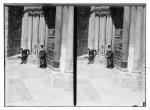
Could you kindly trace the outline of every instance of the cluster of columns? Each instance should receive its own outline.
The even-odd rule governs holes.
[[[21,43],[21,48],[25,49],[29,49],[31,54],[34,55],[38,55],[40,49],[40,45],[47,45],[47,44],[46,40],[48,35],[45,34],[47,34],[46,31],[47,27],[43,13],[42,8],[40,7],[24,7],[24,14],[22,20],[22,26]]]
[[[104,55],[106,51],[107,47],[107,45],[111,45],[112,44],[113,32],[113,26],[111,14],[108,6],[104,6],[98,7],[91,6],[91,14],[89,20],[89,25],[88,42],[88,48],[91,49],[96,49],[100,55]]]
[[[145,54],[146,56],[145,51],[146,49],[145,44],[146,46],[145,42],[146,36],[145,37],[146,30],[145,32],[146,28],[146,23],[145,6],[141,5],[142,6],[129,6],[130,10],[127,11],[130,12],[130,17],[129,15],[130,19],[129,32],[129,45],[128,66],[128,70],[136,73],[145,73],[145,65],[146,67],[145,60]]]
[[[125,68],[129,71],[135,72],[137,73],[141,72],[145,72],[145,36],[146,38],[145,33],[145,6],[143,5],[139,6],[124,6],[123,21],[123,26],[122,41],[122,45],[121,64],[121,68]],[[91,7],[91,14],[89,20],[89,24],[88,43],[88,48],[92,49],[96,49],[99,53],[100,55],[104,55],[106,50],[106,46],[108,45],[112,45],[112,48],[114,48],[115,42],[114,43],[115,33],[115,27],[113,22],[112,19],[109,7],[105,6],[98,7],[92,6]]]
[[[73,48],[74,30],[74,6],[56,6],[55,28],[54,50],[53,53],[53,70],[58,69],[64,72],[72,73],[73,71]],[[45,50],[47,50],[48,28],[48,27],[45,21],[45,20],[42,9],[41,7],[25,7],[24,10],[24,15],[22,19],[22,30],[21,43],[21,47],[24,49],[29,49],[33,55],[37,55],[39,51],[40,47],[40,45],[44,45],[45,46]]]

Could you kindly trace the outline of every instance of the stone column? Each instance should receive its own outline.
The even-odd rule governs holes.
[[[45,32],[46,34],[46,30],[45,27],[46,29],[45,23],[45,19],[43,14],[40,15],[40,19],[39,32],[39,48],[40,46],[40,45],[44,45],[45,35],[46,35]]]
[[[60,66],[60,59],[61,47],[61,43],[62,29],[62,23],[63,11],[63,7],[61,6],[56,6],[56,14],[55,29],[55,37],[54,52],[54,56],[53,67],[55,68],[59,68]]]
[[[144,15],[143,6],[137,6],[137,10],[136,21],[136,28],[135,32],[136,30],[135,38],[136,36],[135,41],[134,56],[133,68],[133,72],[139,73],[140,71],[141,73],[141,66],[142,68],[141,59],[141,49],[142,51],[141,46],[141,42],[143,38],[143,17]]]
[[[28,26],[28,48],[30,51],[31,54],[32,52],[32,36],[33,26],[32,28],[33,24],[33,16],[29,15],[28,16],[28,23],[29,21]]]
[[[92,48],[90,49],[95,49],[95,13],[92,13],[91,16],[91,36]],[[91,6],[91,10],[93,10],[95,7],[96,6]]]
[[[28,49],[28,14],[27,11],[24,15],[26,16],[24,16],[25,20],[24,18],[25,22],[24,27],[25,25],[24,30],[24,35],[25,45],[25,49]]]
[[[103,20],[101,15],[98,17],[100,17],[99,21],[100,19],[99,24],[99,54],[102,55],[102,47],[103,43],[102,38],[102,26]]]
[[[91,16],[89,19],[89,23],[88,36],[88,48],[91,49],[92,47],[92,33],[91,35],[92,31],[92,27]]]
[[[73,47],[74,33],[74,6],[69,6],[68,19],[68,27],[67,31],[68,29],[67,33],[68,31],[67,42],[67,50],[66,55],[67,53],[66,59],[65,72],[67,72],[72,73],[73,71]]]
[[[8,26],[9,22],[8,24],[9,16],[8,17],[9,12],[9,7],[5,6],[5,28],[4,33],[5,31],[4,35],[5,33],[5,57],[8,56],[7,54],[8,46],[7,48],[8,44]]]
[[[99,16],[95,16],[95,29],[94,33],[95,37],[94,35],[95,41],[95,48],[97,51],[98,53],[99,49],[98,46],[99,48]]]
[[[33,41],[32,39],[33,43],[32,47],[33,55],[37,55],[38,53],[38,44],[39,38],[38,40],[39,36],[39,15],[34,15],[33,20]]]
[[[124,6],[124,10],[123,23],[123,27],[122,42],[122,49],[121,64],[121,68],[124,69],[122,68],[126,69],[127,68],[128,56],[128,48],[129,44],[128,46],[129,42],[129,32],[130,26],[129,28],[130,24],[130,6]]]
[[[112,25],[113,27],[112,23],[112,19],[110,13],[107,15],[106,28],[106,45],[111,45],[112,38],[113,34],[112,35],[113,30],[111,29],[113,28]]]
[[[25,16],[24,14],[22,20],[22,24],[21,37],[21,48],[25,49],[23,48],[25,48],[25,43],[24,34],[25,22]]]
[[[67,37],[68,29],[67,31],[68,23],[68,16],[69,18],[68,13],[68,6],[64,6],[63,9],[63,19],[62,30],[62,34],[61,47],[61,51],[60,64],[60,68],[63,73],[65,71],[66,57],[66,52],[67,48],[66,50],[67,46]]]
[[[47,46],[48,34],[48,26],[49,25],[45,24],[45,31],[46,29],[45,35],[46,33],[45,38],[45,50],[47,53]]]
[[[105,49],[106,45],[105,47],[106,41],[106,15],[102,15],[102,25],[101,23],[102,27],[102,55],[104,55],[106,50]]]
[[[115,32],[116,28],[115,27],[114,22],[112,24],[113,30],[112,28],[113,32],[113,33],[112,37],[113,35],[112,40],[112,49],[114,53],[115,43],[114,45],[115,36]],[[113,18],[114,20],[113,21],[115,21],[115,18]]]
[[[131,10],[130,25],[130,29],[129,33],[130,31],[129,38],[129,47],[128,62],[128,71],[132,71],[133,67],[134,52],[134,46],[135,42],[134,42],[136,38],[135,39],[136,32],[135,28],[136,30],[136,15],[137,11],[136,13],[136,8],[137,7],[133,6],[132,5]]]
[[[144,14],[143,12],[144,16],[143,14],[143,36],[141,42],[142,42],[141,46],[142,50],[141,55],[142,59],[141,63],[142,61],[142,68],[141,72],[144,73],[146,72],[145,68],[146,70],[146,5],[144,6],[143,7]]]

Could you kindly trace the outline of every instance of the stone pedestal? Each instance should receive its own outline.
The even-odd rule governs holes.
[[[66,56],[67,54],[66,59],[65,72],[67,72],[72,73],[73,71],[73,47],[74,33],[74,6],[69,6],[68,19],[68,27],[67,31],[68,29],[67,33],[68,31],[67,40],[67,47]]]
[[[55,68],[59,68],[60,66],[60,59],[61,47],[61,43],[62,29],[62,25],[63,11],[63,7],[61,6],[56,6],[56,15],[55,30],[55,37],[54,52],[54,56],[53,67]]]

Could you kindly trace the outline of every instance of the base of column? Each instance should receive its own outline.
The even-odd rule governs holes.
[[[141,74],[137,74],[128,72],[123,72],[115,68],[111,71],[113,71],[118,74],[114,74],[114,80],[115,84],[117,84],[119,86],[123,88],[128,88],[132,90],[138,91],[141,90],[145,90],[145,76]]]
[[[60,68],[54,68],[53,66],[49,65],[47,66],[53,71],[60,72]]]
[[[60,67],[60,62],[56,61],[53,61],[53,68],[57,68],[56,69]]]
[[[66,70],[63,72],[68,73],[74,73],[72,71]]]

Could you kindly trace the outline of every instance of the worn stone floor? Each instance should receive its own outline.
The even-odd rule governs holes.
[[[26,64],[20,64],[20,59],[17,59],[17,56],[13,56],[13,57],[6,58],[5,75],[5,102],[6,106],[73,106],[73,90],[72,88],[66,89],[66,87],[62,83],[63,75],[61,74],[56,76],[49,68],[43,69],[37,68],[37,64],[30,63],[30,62]]]
[[[112,69],[108,69],[104,67],[104,65],[96,63],[94,64],[87,64],[87,60],[82,60],[84,61],[79,60],[77,63],[77,106],[132,106],[134,105],[143,106],[143,101],[145,101],[145,91],[134,91],[128,88],[123,88],[119,86],[115,83],[114,74],[116,74]]]
[[[64,76],[62,73],[52,72],[50,68],[44,69],[37,68],[37,64],[32,63],[28,62],[27,64],[20,65],[20,59],[17,59],[17,56],[6,58],[5,75],[5,105],[8,106],[73,106],[73,87],[67,84],[73,84],[68,81],[64,80]],[[104,68],[104,65],[96,63],[88,65],[87,64],[87,60],[84,60],[77,63],[77,106],[131,106],[136,105],[141,106],[143,105],[143,101],[145,101],[145,92],[143,91],[134,91],[127,88],[123,88],[116,85],[114,77],[114,72],[116,72],[111,69]]]

